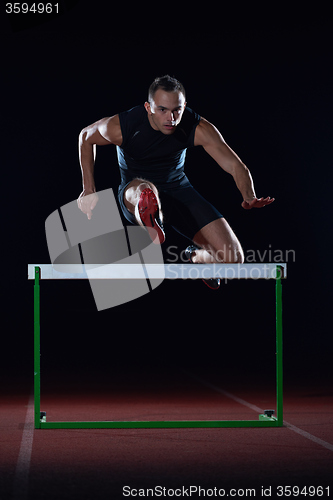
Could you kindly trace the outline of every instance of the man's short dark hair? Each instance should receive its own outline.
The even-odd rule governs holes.
[[[149,88],[148,95],[148,101],[150,102],[153,98],[157,89],[161,89],[167,92],[173,92],[178,91],[182,93],[186,99],[184,85],[175,78],[168,75],[163,75],[165,76],[155,78],[155,79]]]

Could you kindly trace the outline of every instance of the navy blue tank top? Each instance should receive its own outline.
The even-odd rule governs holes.
[[[117,146],[117,152],[122,184],[130,182],[134,178],[139,177],[150,181],[160,188],[166,187],[172,183],[187,180],[184,171],[184,166],[187,148],[194,146],[194,140],[195,130],[200,120],[200,116],[189,108],[185,108],[181,121],[173,134],[167,135],[153,129],[149,122],[146,109],[141,105],[120,113],[119,117],[123,140],[121,146]]]

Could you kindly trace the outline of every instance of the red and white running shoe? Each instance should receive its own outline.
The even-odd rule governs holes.
[[[143,224],[146,228],[154,244],[162,244],[165,240],[165,235],[162,223],[159,216],[159,207],[157,199],[154,192],[149,188],[147,188],[142,191],[138,204],[138,209],[140,218]]]

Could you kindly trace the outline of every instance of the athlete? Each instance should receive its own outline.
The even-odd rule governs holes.
[[[257,198],[250,171],[225,141],[215,126],[186,106],[186,96],[184,86],[175,78],[165,75],[154,80],[149,89],[148,101],[127,111],[99,120],[81,131],[79,139],[79,153],[83,184],[83,190],[78,199],[78,207],[90,218],[98,200],[94,179],[94,165],[97,146],[112,144],[116,146],[121,179],[118,194],[119,202],[125,217],[130,223],[144,226],[155,243],[163,243],[165,239],[163,221],[168,222],[179,232],[189,238],[192,242],[185,252],[189,260],[194,263],[242,263],[244,259],[243,250],[235,234],[222,214],[199,194],[190,183],[184,171],[185,158],[187,147],[202,146],[224,171],[231,174],[243,198],[242,207],[248,209],[263,207],[272,203],[274,198]],[[203,280],[210,288],[217,289],[220,285],[220,279]]]

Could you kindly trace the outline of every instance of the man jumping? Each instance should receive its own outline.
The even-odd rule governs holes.
[[[236,236],[222,214],[207,201],[193,188],[184,172],[186,151],[188,147],[201,146],[217,162],[222,169],[232,175],[243,198],[242,206],[244,209],[259,208],[272,203],[274,198],[256,198],[251,172],[226,143],[216,127],[186,106],[186,96],[184,86],[177,80],[167,75],[155,79],[149,88],[148,101],[127,111],[100,120],[82,130],[79,139],[79,152],[83,183],[83,190],[78,199],[78,207],[90,218],[98,200],[94,180],[94,168],[96,145],[107,145],[112,144],[116,146],[121,178],[118,195],[123,214],[130,223],[144,225],[155,243],[163,243],[165,239],[163,220],[169,222],[175,229],[193,242],[185,251],[188,258],[194,263],[242,263],[244,259],[243,250]],[[218,288],[221,283],[218,279],[203,280],[211,288]]]

